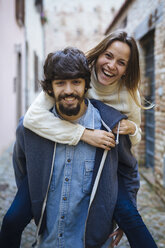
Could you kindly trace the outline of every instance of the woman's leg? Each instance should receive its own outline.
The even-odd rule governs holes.
[[[117,223],[119,226],[124,232],[125,233],[130,244],[131,248],[157,248],[157,246],[146,226],[143,221],[137,209],[133,204],[129,197],[128,193],[125,188],[121,178],[119,175],[119,182],[118,197],[117,202],[114,213],[114,218]]]
[[[20,186],[11,206],[4,217],[2,224],[0,235],[0,247],[3,248],[20,248],[21,236],[24,229],[31,220],[32,219],[32,215],[30,197],[28,187],[28,182],[27,177],[25,177]]]

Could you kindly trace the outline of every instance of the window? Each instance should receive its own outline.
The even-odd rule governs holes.
[[[41,13],[43,12],[43,1],[41,0],[35,0],[35,5],[37,9],[38,12]]]
[[[19,26],[22,27],[24,24],[24,15],[25,17],[24,10],[24,0],[16,0],[15,3],[15,8],[16,20]]]

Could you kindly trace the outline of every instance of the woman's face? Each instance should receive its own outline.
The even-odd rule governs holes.
[[[107,49],[98,57],[96,64],[96,72],[97,78],[99,83],[106,86],[112,84],[117,81],[125,74],[130,56],[130,48],[126,43],[118,41],[114,41],[111,45],[109,45]]]

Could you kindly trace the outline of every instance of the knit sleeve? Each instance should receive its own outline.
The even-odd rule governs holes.
[[[136,129],[135,134],[131,135],[129,135],[132,145],[134,145],[138,144],[141,140],[141,127],[140,129],[141,121],[141,110],[139,106],[137,106],[137,105],[134,101],[130,95],[129,103],[130,101],[130,112],[128,114],[128,120],[133,121],[131,122],[135,123]],[[137,96],[139,103],[141,103],[140,99],[140,95],[138,90],[137,92]]]
[[[60,119],[56,117],[49,111],[54,105],[54,99],[49,96],[43,92],[42,91],[39,95],[29,108],[25,115],[24,120],[24,126],[34,132],[40,136],[58,143],[73,145],[77,145],[85,129],[84,127],[78,124],[73,124],[67,121],[63,120]]]

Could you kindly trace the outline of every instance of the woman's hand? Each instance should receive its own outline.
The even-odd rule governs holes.
[[[91,130],[85,129],[85,130],[82,136],[81,135],[81,140],[93,146],[108,150],[112,149],[111,148],[111,147],[115,147],[115,137],[113,133],[111,132],[107,132],[103,130]]]
[[[122,229],[118,228],[108,237],[112,237],[113,239],[112,243],[111,244],[111,248],[113,248],[118,245],[123,235],[123,233]]]
[[[135,124],[131,121],[124,119],[120,121],[120,122],[119,134],[128,134],[133,135],[135,133],[136,129],[136,128]],[[116,135],[117,131],[117,128],[118,124],[113,130],[113,131]]]

